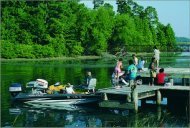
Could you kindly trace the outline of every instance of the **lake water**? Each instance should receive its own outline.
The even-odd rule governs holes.
[[[78,85],[84,80],[85,76],[85,72],[89,70],[92,72],[93,76],[97,78],[97,89],[111,86],[110,79],[112,73],[116,62],[115,60],[107,59],[103,59],[99,60],[75,60],[63,61],[65,60],[53,61],[2,61],[1,64],[1,126],[26,127],[96,127],[163,127],[190,127],[189,118],[189,114],[185,110],[177,109],[171,109],[164,105],[157,107],[153,104],[146,105],[145,107],[140,107],[138,115],[129,110],[111,109],[105,109],[97,107],[87,107],[67,106],[63,107],[57,106],[37,106],[25,104],[12,104],[10,101],[10,94],[8,93],[8,89],[10,84],[15,82],[20,83],[24,86],[28,82],[40,78],[45,79],[51,84],[58,82],[65,84],[69,82],[74,85]],[[162,56],[160,64],[163,67],[179,67],[190,68],[190,57],[189,53],[184,53],[179,55],[171,56]],[[123,63],[125,67],[128,59],[125,59]],[[147,57],[147,62],[151,59]],[[147,67],[149,62],[145,66]]]

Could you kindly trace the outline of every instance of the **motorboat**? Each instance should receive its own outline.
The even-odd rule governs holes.
[[[101,95],[100,94],[85,92],[76,93],[72,94],[68,94],[63,92],[62,93],[50,94],[47,93],[48,83],[46,80],[40,79],[35,80],[37,81],[31,81],[26,84],[26,89],[24,92],[22,89],[22,85],[19,83],[14,83],[9,87],[9,91],[11,94],[11,98],[13,102],[22,102],[32,104],[54,105],[69,105],[67,104],[78,105],[89,104],[98,103],[101,97]]]

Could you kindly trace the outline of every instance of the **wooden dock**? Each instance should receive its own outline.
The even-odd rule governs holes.
[[[133,109],[136,113],[138,110],[138,100],[140,100],[144,101],[149,98],[155,99],[157,104],[159,105],[161,104],[162,94],[163,93],[164,95],[164,92],[169,90],[172,91],[182,92],[182,93],[186,92],[186,94],[189,99],[190,90],[190,86],[167,86],[169,87],[157,86],[139,85],[133,90],[132,91],[131,87],[123,86],[121,88],[119,87],[112,87],[100,89],[96,92],[102,94],[102,102],[99,103],[100,107],[117,108]],[[167,96],[166,93],[165,95]]]

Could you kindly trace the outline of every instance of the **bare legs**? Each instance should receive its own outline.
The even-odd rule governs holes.
[[[156,68],[160,67],[159,66],[159,59],[156,59]]]

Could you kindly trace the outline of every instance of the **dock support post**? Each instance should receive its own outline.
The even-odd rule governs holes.
[[[132,99],[134,100],[132,100],[134,104],[134,109],[136,114],[138,111],[138,94],[135,88],[132,92]]]
[[[162,111],[161,106],[157,106],[157,120],[160,120],[161,118],[161,109]]]
[[[170,80],[171,86],[173,86],[173,82],[174,84],[172,77]]]
[[[104,95],[104,100],[108,100],[107,94],[105,92]]]
[[[160,90],[157,90],[157,102],[156,100],[157,105],[160,105],[161,103],[161,94]]]
[[[135,82],[134,84],[134,80],[129,80],[129,87],[133,88],[131,87],[134,86]]]

